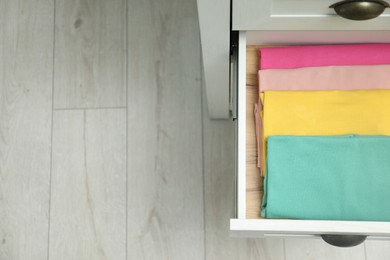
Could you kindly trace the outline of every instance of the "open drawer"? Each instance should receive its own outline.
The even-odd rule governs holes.
[[[230,229],[233,236],[256,237],[280,236],[281,237],[303,237],[320,238],[324,235],[335,235],[338,239],[353,236],[357,238],[358,236],[367,237],[367,239],[390,239],[390,222],[343,221],[289,220],[277,219],[262,219],[260,216],[262,193],[263,193],[263,180],[260,176],[259,170],[256,165],[257,156],[253,108],[258,99],[257,72],[258,65],[257,56],[258,47],[252,45],[257,43],[251,39],[257,38],[250,36],[245,32],[240,32],[238,41],[237,70],[237,102],[237,182],[236,199],[237,213],[236,218],[230,220]]]

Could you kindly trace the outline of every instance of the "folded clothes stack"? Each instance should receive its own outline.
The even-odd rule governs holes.
[[[259,91],[260,97],[255,109],[257,128],[259,163],[262,174],[265,178],[265,194],[262,207],[262,216],[272,218],[320,219],[335,220],[383,220],[390,221],[390,209],[384,205],[386,196],[390,195],[390,165],[386,160],[390,154],[390,44],[363,44],[355,45],[302,46],[273,48],[260,49]],[[372,159],[377,153],[381,154],[376,160]],[[364,206],[369,200],[371,204],[368,208]],[[338,160],[331,159],[336,155]]]

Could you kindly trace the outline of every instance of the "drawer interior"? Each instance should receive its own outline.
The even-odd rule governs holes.
[[[308,236],[317,237],[322,234],[357,235],[367,235],[371,238],[390,239],[390,222],[333,221],[300,220],[284,219],[265,219],[260,217],[261,209],[261,205],[264,188],[263,184],[264,180],[260,174],[260,170],[257,166],[257,146],[255,126],[254,106],[258,101],[258,49],[261,47],[272,47],[269,45],[254,45],[258,43],[248,40],[246,32],[240,32],[239,39],[238,64],[238,88],[237,157],[237,213],[236,217],[230,220],[230,229],[233,236],[255,237],[274,236]],[[274,48],[278,45],[272,45]]]

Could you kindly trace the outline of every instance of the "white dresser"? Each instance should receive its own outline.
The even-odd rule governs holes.
[[[236,198],[237,214],[231,218],[230,227],[232,235],[250,237],[306,237],[319,238],[323,235],[335,235],[336,239],[351,238],[346,236],[367,236],[367,239],[390,239],[390,222],[316,221],[292,220],[249,219],[246,214],[248,199],[246,195],[247,185],[247,127],[246,52],[247,46],[254,45],[326,44],[357,43],[381,43],[390,42],[390,8],[386,9],[382,15],[374,19],[363,21],[356,21],[348,20],[337,15],[334,10],[328,7],[335,1],[323,0],[234,0],[230,1],[222,0],[211,1],[205,0],[198,0],[198,7],[200,26],[207,100],[210,117],[217,119],[235,119],[237,123],[237,185]]]

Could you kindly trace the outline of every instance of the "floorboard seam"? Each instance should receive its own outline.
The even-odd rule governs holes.
[[[53,108],[54,111],[75,110],[97,110],[114,109],[127,109],[127,106],[120,106],[116,107],[88,107],[72,108]]]
[[[126,74],[125,78],[126,84],[126,219],[125,226],[126,230],[125,243],[125,259],[127,260],[128,258],[128,185],[128,177],[129,173],[128,160],[128,147],[129,137],[128,139],[129,134],[128,132],[129,126],[128,128],[129,122],[128,118],[129,96],[128,98],[129,90],[128,92],[129,86],[128,76],[129,70],[128,72],[129,67],[128,62],[129,64],[128,37],[129,24],[128,13],[128,0],[126,0],[126,8],[125,6],[126,12],[125,17],[126,23],[125,27],[126,31],[125,33],[126,37],[125,42],[126,42],[126,46],[125,50],[126,54]]]
[[[47,253],[47,259],[49,260],[50,258],[50,243],[51,221],[51,205],[52,187],[52,183],[53,161],[53,151],[54,119],[54,107],[55,75],[55,37],[56,29],[55,31],[56,23],[56,0],[54,0],[53,3],[53,44],[52,71],[52,97],[51,103],[52,101],[51,122],[51,128],[50,155],[50,163],[49,184],[49,195],[48,216],[48,232]]]

